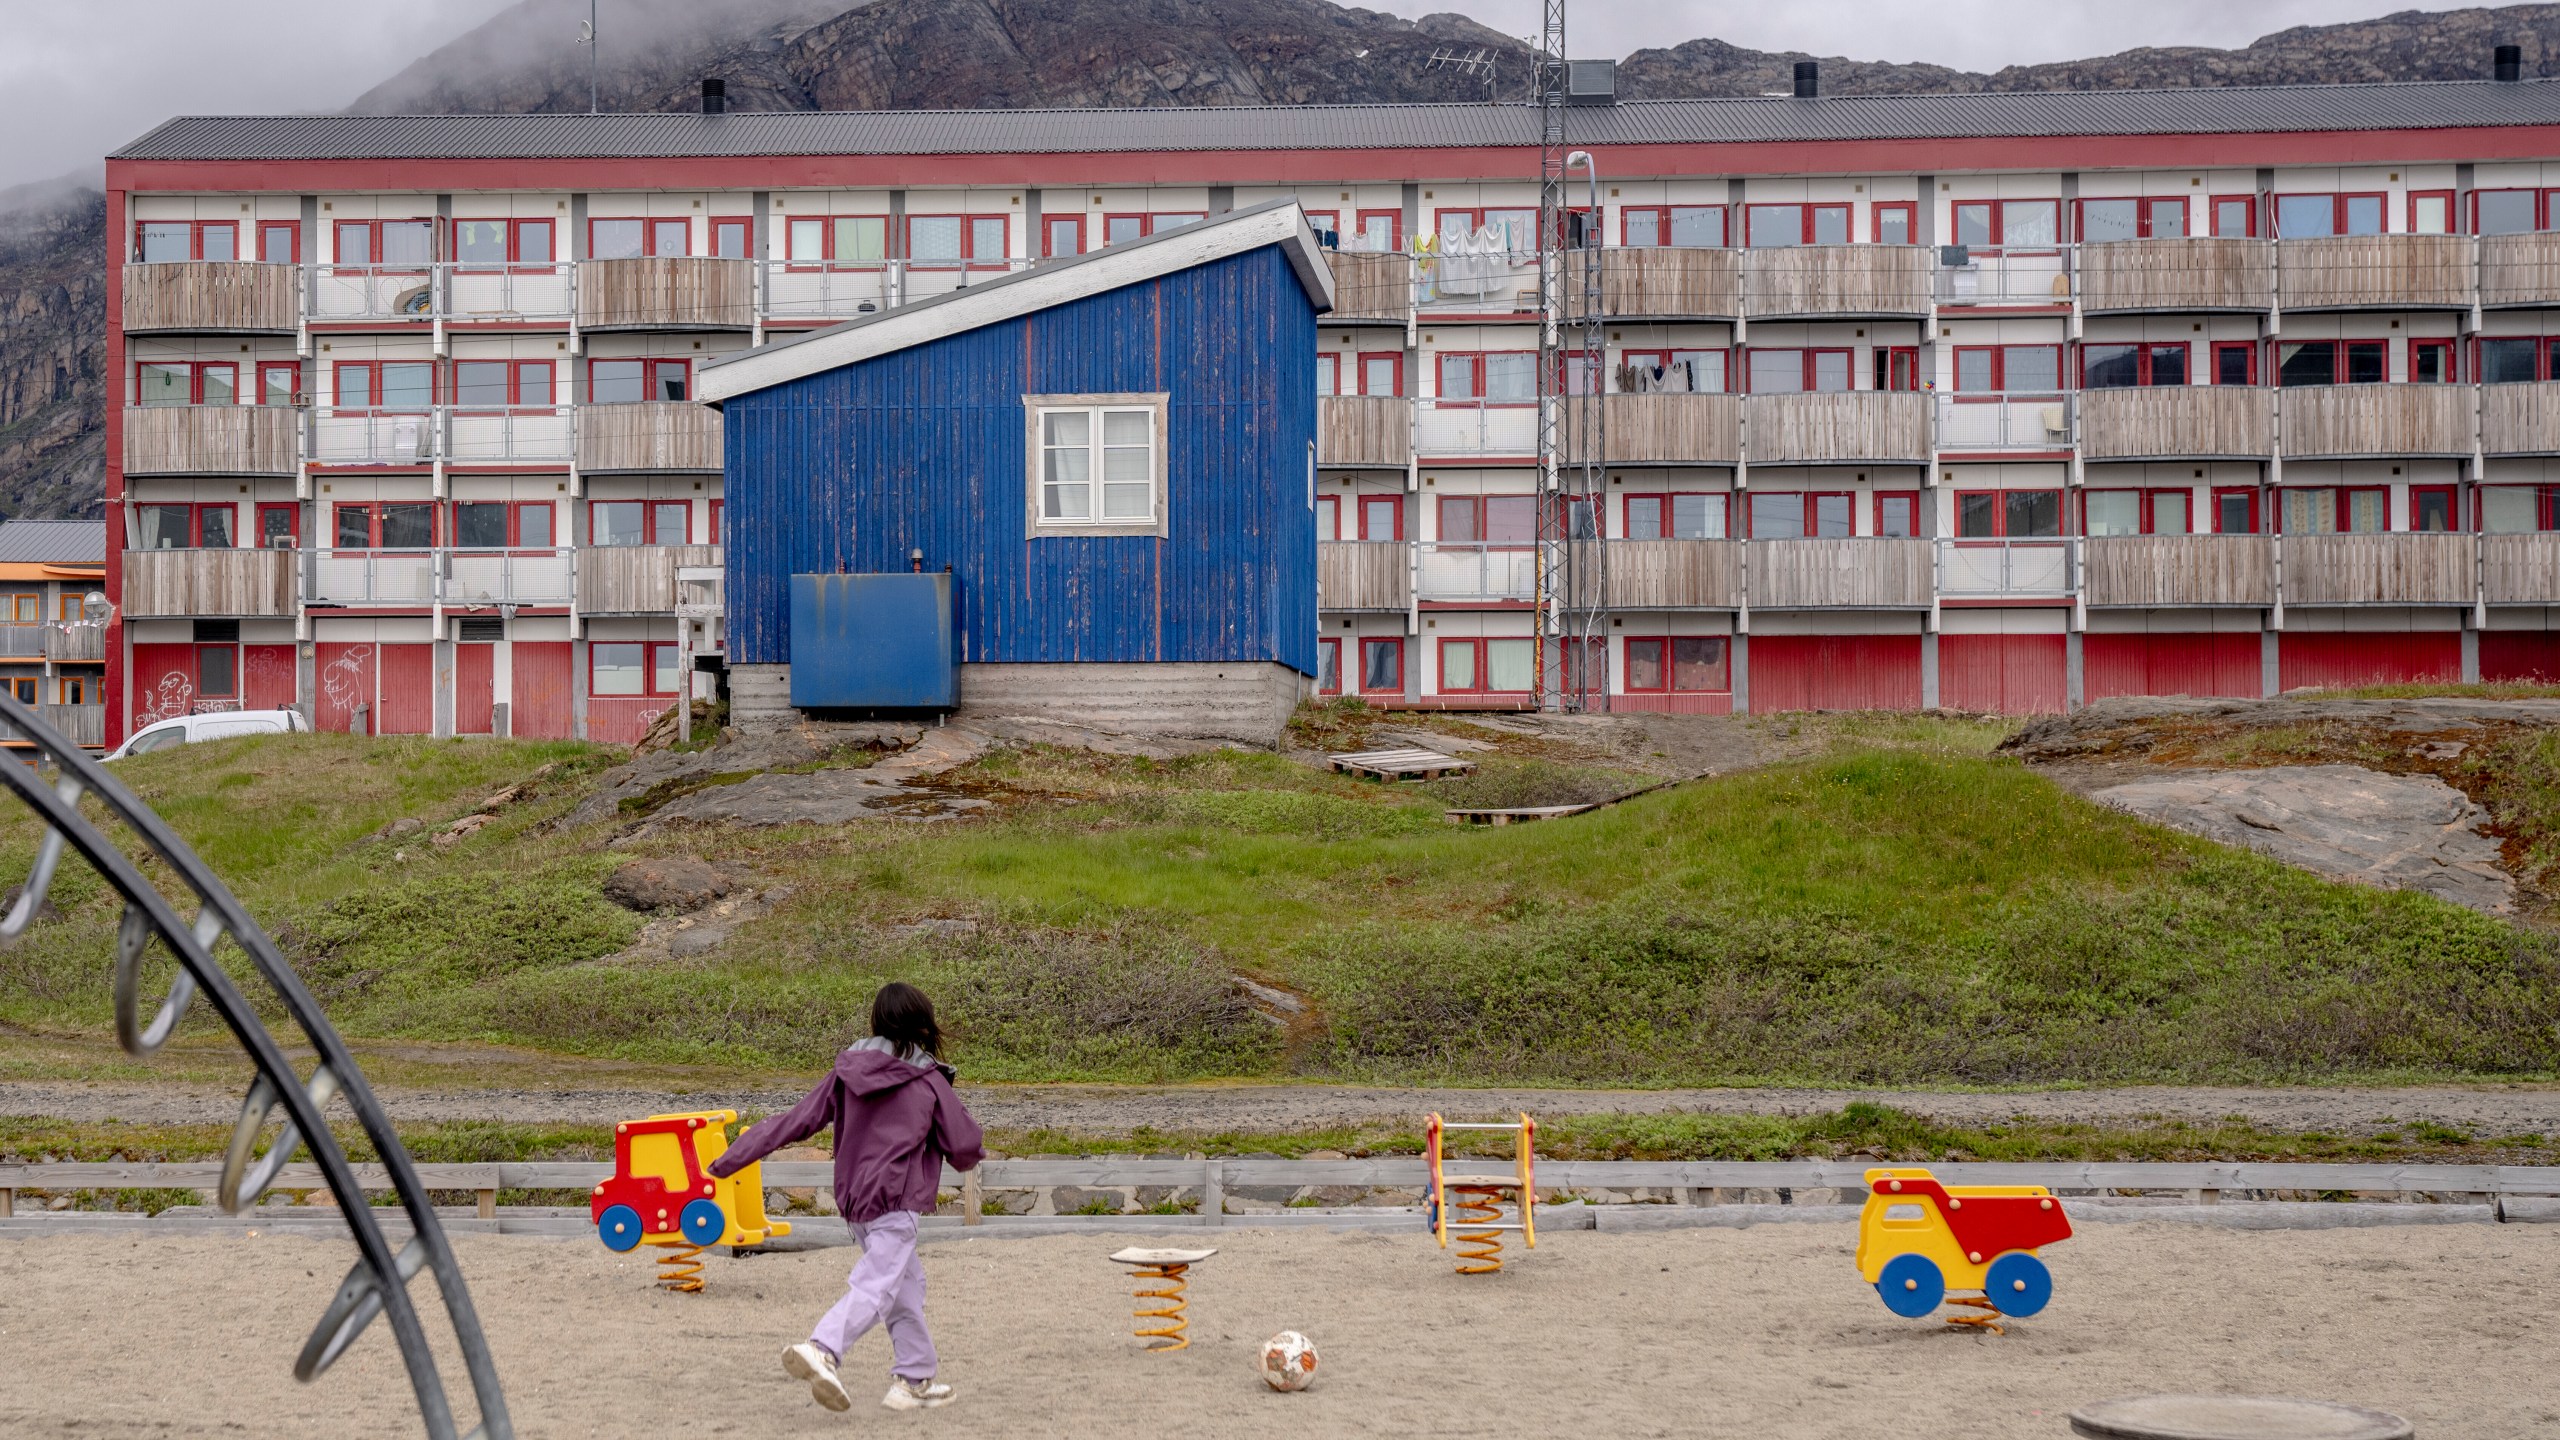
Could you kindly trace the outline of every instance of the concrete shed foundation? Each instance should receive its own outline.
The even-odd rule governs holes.
[[[957,720],[1023,720],[1139,737],[1222,741],[1265,747],[1276,745],[1294,708],[1308,690],[1309,678],[1277,662],[1206,662],[1202,663],[983,663],[961,665]],[[789,665],[734,665],[728,670],[733,725],[786,724],[800,718],[790,703]]]

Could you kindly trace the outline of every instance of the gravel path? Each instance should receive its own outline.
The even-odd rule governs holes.
[[[961,1091],[982,1122],[992,1127],[1122,1133],[1144,1126],[1170,1131],[1290,1131],[1415,1119],[1433,1109],[1449,1115],[1636,1113],[1802,1114],[1830,1111],[1860,1099],[1955,1123],[2022,1117],[2081,1122],[2131,1121],[2154,1117],[2205,1121],[2239,1117],[2279,1131],[2356,1131],[2426,1120],[2491,1136],[2560,1133],[2560,1086],[2316,1088],[2151,1087],[2000,1093],[1768,1089],[1647,1090],[1413,1089],[1288,1085],[1158,1088],[1043,1086],[964,1086]],[[378,1088],[395,1117],[408,1121],[471,1120],[596,1124],[660,1111],[720,1107],[767,1111],[788,1107],[799,1092],[771,1090],[687,1094],[633,1089],[538,1090]],[[228,1123],[238,1117],[239,1092],[192,1086],[0,1082],[0,1115],[164,1123]]]

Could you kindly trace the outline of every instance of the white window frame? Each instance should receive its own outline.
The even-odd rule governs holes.
[[[1167,416],[1169,392],[1025,395],[1026,437],[1026,534],[1028,538],[1071,536],[1167,536],[1168,528]],[[1144,411],[1150,418],[1150,514],[1144,518],[1102,519],[1099,513],[1102,501],[1104,411]],[[1093,517],[1088,519],[1056,519],[1044,515],[1043,488],[1046,453],[1044,442],[1045,416],[1069,410],[1090,415],[1089,440],[1092,455],[1088,467]]]

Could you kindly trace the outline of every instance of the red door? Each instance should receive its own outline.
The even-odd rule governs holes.
[[[316,688],[314,721],[315,729],[344,733],[378,733],[374,723],[376,706],[376,646],[370,643],[326,642],[315,645]]]
[[[1941,634],[1939,641],[1939,702],[1946,708],[2009,714],[2060,714],[2067,706],[2067,638],[2059,634]]]
[[[2284,632],[2279,636],[2279,677],[2281,690],[2311,687],[2331,688],[2421,682],[2457,682],[2461,674],[2459,632]]]
[[[488,735],[493,733],[494,685],[494,644],[471,643],[456,645],[454,733],[466,735]]]
[[[191,644],[138,644],[133,647],[133,726],[137,729],[155,722],[190,714],[196,697],[198,677],[196,647]]]
[[[2086,701],[2127,696],[2259,697],[2263,689],[2262,643],[2258,632],[2087,634],[2083,638],[2083,688]]]
[[[433,732],[434,673],[432,644],[387,644],[379,647],[378,670],[380,694],[379,720],[374,731],[378,734],[426,735]]]
[[[1919,709],[1921,700],[1920,635],[1750,636],[1748,648],[1748,706],[1755,713],[1798,710]]]
[[[2480,634],[2478,645],[2481,679],[2486,682],[2560,682],[2560,631],[2485,631]]]
[[[511,665],[510,733],[518,738],[567,739],[572,732],[572,643],[516,641],[512,644]]]
[[[297,701],[296,648],[292,645],[251,645],[243,645],[243,706],[248,709],[283,709],[292,707]]]

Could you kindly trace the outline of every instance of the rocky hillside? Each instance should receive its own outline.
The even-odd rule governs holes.
[[[1521,97],[1529,52],[1518,41],[1454,13],[1414,20],[1308,0],[728,0],[616,0],[598,56],[596,87],[605,110],[688,109],[704,76],[724,78],[733,108],[984,108],[1434,101]],[[0,193],[0,516],[94,514],[101,482],[102,202],[54,188]],[[1926,64],[1821,57],[1829,93],[2131,88],[2479,77],[2494,43],[2520,43],[2527,75],[2560,75],[2560,4],[2423,13],[2279,32],[2238,50],[2164,48],[1979,73]],[[352,108],[367,113],[584,111],[589,101],[588,52],[571,42],[588,11],[582,0],[524,0],[474,31],[426,56],[359,99]],[[1670,48],[1641,50],[1621,61],[1620,91],[1631,98],[1749,95],[1787,88],[1798,53],[1762,53],[1703,38]],[[1491,78],[1429,63],[1442,48],[1484,52],[1496,61]]]

